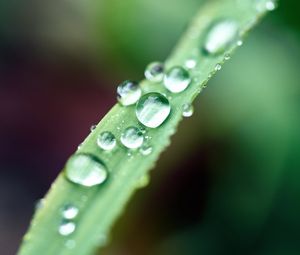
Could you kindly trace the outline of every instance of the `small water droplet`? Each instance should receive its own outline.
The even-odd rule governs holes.
[[[62,236],[67,236],[71,234],[75,231],[76,227],[75,223],[71,221],[67,221],[63,220],[59,226],[58,230],[59,234],[64,235]]]
[[[164,84],[167,89],[171,92],[174,93],[179,93],[185,90],[189,85],[191,81],[191,79],[188,71],[182,67],[178,66],[175,66],[168,70],[164,78]]]
[[[76,242],[74,240],[70,239],[65,242],[65,246],[69,249],[74,249],[76,246]]]
[[[215,71],[218,71],[222,69],[222,68],[221,64],[216,64],[215,69]]]
[[[272,11],[276,9],[277,5],[277,3],[273,0],[269,0],[271,1],[267,1],[265,7],[266,5],[266,9],[269,11]]]
[[[106,151],[109,151],[115,148],[116,144],[116,139],[114,135],[110,132],[109,131],[105,131],[100,134],[97,139],[97,145],[102,149]]]
[[[68,179],[72,182],[83,186],[90,187],[101,184],[107,179],[108,175],[107,169],[103,162],[99,159],[92,155],[80,153],[72,156],[68,161],[66,165],[66,175]]]
[[[35,210],[37,211],[44,207],[45,201],[45,199],[43,198],[41,199],[39,199],[35,204]]]
[[[184,104],[183,103],[182,110],[182,116],[185,117],[190,117],[192,116],[194,112],[194,108],[193,105],[192,105],[188,103]]]
[[[154,62],[152,63],[151,63],[146,67],[145,74],[146,79],[150,81],[157,82],[161,82],[163,80],[164,74],[164,67],[163,63],[158,62]]]
[[[141,147],[140,150],[139,150],[142,155],[146,156],[151,154],[152,152],[152,147],[148,145],[145,145]]]
[[[225,54],[224,59],[225,60],[229,60],[231,58],[230,54]]]
[[[138,83],[131,81],[124,81],[123,83],[118,86],[117,91],[118,97],[117,97],[119,102],[124,106],[126,106],[134,104],[138,101],[142,94],[142,91]]]
[[[144,188],[145,187],[149,184],[150,180],[150,176],[147,174],[143,175],[138,181],[136,187],[140,189],[140,188]]]
[[[276,9],[277,7],[277,1],[273,0],[265,1],[261,0],[257,0],[256,3],[256,8],[258,12],[272,11]]]
[[[99,248],[104,246],[108,244],[110,240],[109,237],[109,235],[107,234],[103,234],[105,233],[101,234],[96,238],[96,244],[98,248],[99,246]]]
[[[80,210],[76,207],[70,204],[66,205],[62,208],[62,214],[63,218],[70,220],[76,218],[77,214],[78,216],[79,211]]]
[[[92,125],[90,128],[91,133],[92,132],[96,129],[97,125]]]
[[[233,44],[237,39],[238,34],[239,30],[238,24],[236,21],[227,19],[223,19],[213,23],[208,28],[203,47],[203,52],[208,55],[217,55],[221,54],[226,50],[232,46]]]
[[[185,66],[186,68],[191,69],[195,68],[197,64],[197,61],[194,59],[189,59],[185,61]]]
[[[83,143],[80,143],[77,148],[78,151],[81,147],[82,147]]]
[[[121,143],[126,147],[130,149],[136,149],[140,147],[143,143],[144,139],[143,133],[137,127],[133,127],[133,126],[125,129],[121,136]]]
[[[136,108],[136,115],[138,119],[141,123],[147,127],[153,128],[157,128],[159,126],[166,120],[170,113],[171,109],[168,99],[160,93],[153,92],[145,95],[138,101]]]
[[[242,40],[238,40],[237,42],[237,46],[242,46],[243,45],[243,41]]]

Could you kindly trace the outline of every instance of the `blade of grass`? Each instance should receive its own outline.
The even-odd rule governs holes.
[[[96,248],[104,242],[112,225],[121,213],[132,194],[137,189],[157,160],[160,154],[170,143],[170,138],[176,131],[177,126],[182,118],[182,104],[191,103],[206,85],[209,79],[217,70],[216,65],[222,65],[237,46],[237,43],[227,49],[226,53],[218,56],[208,57],[201,54],[201,49],[207,29],[212,22],[225,18],[232,19],[238,23],[240,30],[240,41],[245,35],[267,11],[267,9],[258,11],[255,4],[259,1],[247,0],[226,0],[216,1],[207,1],[195,18],[173,52],[165,63],[167,69],[173,66],[183,66],[187,59],[196,55],[198,64],[190,73],[193,78],[191,85],[182,93],[170,95],[163,86],[146,81],[140,82],[144,93],[154,91],[164,93],[171,97],[170,101],[172,109],[171,114],[163,125],[155,129],[145,129],[153,150],[151,154],[146,156],[142,155],[137,151],[129,151],[119,143],[117,149],[110,153],[103,153],[96,144],[97,136],[104,131],[111,131],[119,141],[122,131],[129,126],[140,126],[135,116],[135,106],[123,107],[117,104],[111,110],[100,122],[95,129],[86,139],[76,153],[80,152],[89,153],[98,157],[107,165],[109,172],[108,180],[98,187],[87,188],[74,184],[67,180],[64,171],[60,174],[43,201],[43,207],[36,212],[29,230],[25,237],[18,254],[23,255],[66,255],[70,254],[77,255],[93,254]],[[76,229],[70,236],[62,236],[57,232],[62,219],[61,208],[67,204],[74,204],[80,211],[75,221]],[[260,3],[264,5],[271,1],[261,0]]]

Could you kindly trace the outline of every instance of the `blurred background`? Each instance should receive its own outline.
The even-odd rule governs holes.
[[[195,105],[195,113],[193,117],[183,122],[173,140],[172,146],[164,153],[151,177],[151,185],[136,194],[113,229],[110,244],[100,253],[108,255],[203,255],[300,255],[300,94],[299,77],[300,37],[299,2],[292,0],[281,1],[280,8],[268,16],[249,37],[235,55],[211,81],[208,87],[199,97]],[[37,200],[43,196],[63,166],[66,159],[89,133],[90,126],[98,122],[116,101],[115,90],[117,84],[126,79],[142,79],[144,67],[151,61],[165,59],[202,1],[196,0],[100,0],[96,1],[64,0],[41,1],[37,0],[0,0],[0,243],[1,255],[15,254],[22,236],[27,228]]]

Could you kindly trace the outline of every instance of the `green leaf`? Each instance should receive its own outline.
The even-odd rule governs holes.
[[[170,138],[176,131],[178,124],[182,118],[182,104],[191,103],[206,85],[208,81],[228,58],[237,46],[237,41],[242,40],[245,35],[267,11],[266,7],[258,10],[256,4],[263,6],[269,1],[263,0],[259,1],[247,0],[240,1],[234,0],[210,1],[203,6],[169,58],[165,62],[166,69],[176,66],[184,66],[187,60],[194,58],[197,62],[197,66],[189,71],[193,81],[186,90],[177,94],[170,94],[163,85],[144,80],[141,85],[144,94],[150,92],[159,92],[168,96],[171,106],[171,113],[167,120],[160,127],[153,129],[145,128],[148,143],[152,146],[152,151],[148,156],[143,155],[137,150],[130,151],[120,144],[120,138],[122,131],[129,126],[144,128],[138,121],[135,114],[135,106],[123,106],[116,104],[91,133],[75,153],[86,153],[100,159],[108,168],[108,178],[104,183],[91,187],[86,187],[70,182],[63,171],[52,186],[42,204],[43,205],[36,213],[18,254],[23,255],[59,255],[65,255],[69,254],[76,255],[92,254],[100,246],[104,245],[112,225],[121,213],[132,194],[139,188],[147,184],[148,173],[153,167],[162,152],[170,143]],[[224,19],[234,21],[239,27],[239,37],[234,43],[227,46],[224,52],[210,56],[205,55],[202,49],[210,26],[216,22]],[[73,220],[76,226],[75,232],[67,236],[60,235],[58,229],[62,221],[62,208],[69,204],[76,206],[79,210],[78,216]],[[118,143],[117,148],[111,152],[104,152],[97,145],[97,136],[104,131],[110,131],[116,136]]]

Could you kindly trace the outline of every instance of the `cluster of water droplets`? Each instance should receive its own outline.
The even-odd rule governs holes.
[[[78,216],[79,212],[79,211],[78,207],[77,207],[72,204],[67,204],[61,208],[61,221],[58,227],[58,232],[61,236],[68,237],[72,235],[75,232],[76,228],[76,217]],[[76,242],[72,239],[67,239],[65,243],[65,245],[68,249],[72,249],[76,247]]]
[[[148,156],[152,153],[153,149],[147,138],[147,130],[155,129],[161,126],[169,119],[172,112],[172,100],[186,91],[193,82],[205,85],[209,78],[217,71],[221,70],[223,61],[230,59],[230,52],[234,47],[243,45],[239,24],[236,20],[228,18],[222,18],[211,23],[208,27],[202,39],[202,44],[186,59],[180,64],[165,67],[164,63],[158,62],[149,63],[144,73],[146,79],[158,88],[156,92],[144,92],[142,87],[139,82],[125,81],[118,86],[117,91],[117,98],[121,107],[131,107],[137,120],[137,125],[126,125],[125,119],[117,128],[117,137],[111,129],[97,134],[96,144],[101,152],[110,152],[116,150],[121,146],[125,147],[128,151],[127,155],[131,156],[134,151],[144,156]],[[66,175],[69,180],[74,183],[86,187],[91,187],[103,184],[110,175],[105,163],[97,156],[79,152],[71,157],[66,165]],[[201,65],[200,56],[207,59],[212,58],[221,60],[213,67],[206,80],[202,81],[199,78],[200,72],[197,67]],[[273,0],[255,0],[255,7],[258,12],[275,10],[277,3]],[[66,221],[61,225],[60,234],[67,235],[76,229],[68,217],[64,217]],[[190,103],[186,103],[181,106],[181,113],[183,117],[189,117],[193,115],[194,109]],[[91,131],[96,133],[96,126],[92,126]],[[192,37],[198,40],[199,35]]]

